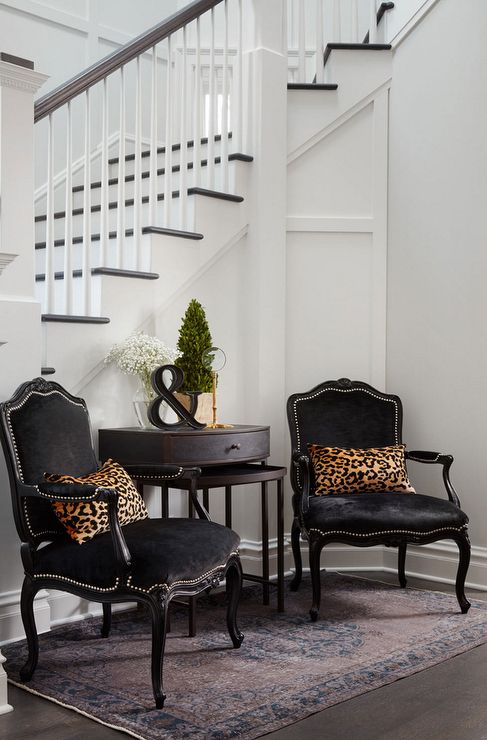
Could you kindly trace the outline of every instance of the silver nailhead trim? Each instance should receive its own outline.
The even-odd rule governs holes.
[[[434,534],[445,531],[456,531],[460,532],[467,529],[467,525],[463,525],[460,527],[446,527],[425,531],[401,530],[402,529],[392,530],[387,530],[371,532],[361,534],[342,530],[336,530],[324,532],[321,530],[314,528],[310,528],[309,532],[316,532],[324,536],[339,534],[363,538],[378,535],[396,534],[427,535]]]
[[[120,580],[117,576],[114,586],[105,588],[98,587],[71,579],[66,577],[54,574],[47,574],[43,573],[34,575],[34,579],[48,578],[62,581],[68,583],[86,588],[93,591],[102,592],[111,592],[117,590]]]
[[[138,475],[134,473],[133,476],[136,480],[141,480],[152,479],[156,480],[165,479],[171,479],[180,477],[184,471],[184,470],[181,466],[176,474],[166,475],[163,474],[159,475]]]
[[[294,421],[296,429],[296,433],[298,444],[298,451],[301,451],[301,442],[297,417],[297,403],[304,402],[314,399],[324,393],[329,392],[349,393],[358,392],[365,393],[383,402],[393,403],[395,410],[395,416],[394,429],[395,443],[399,445],[398,426],[398,405],[396,401],[392,399],[383,397],[364,388],[353,388],[345,389],[332,387],[334,388],[323,388],[310,396],[308,396],[296,399],[293,404],[294,410]]]
[[[19,471],[19,475],[21,482],[24,482],[23,474],[18,453],[18,450],[10,418],[12,412],[16,411],[24,406],[32,395],[47,396],[57,394],[62,396],[64,400],[74,405],[81,407],[86,413],[86,409],[82,403],[73,401],[57,390],[53,390],[48,392],[30,391],[20,403],[7,409],[6,414],[7,422],[10,432],[16,460]]]
[[[225,568],[227,562],[214,568],[195,579],[175,581],[171,586],[172,590],[175,586],[186,585],[194,585],[217,573]],[[134,590],[145,593],[149,593],[157,589],[162,589],[167,592],[170,590],[168,585],[165,583],[152,585],[149,589],[145,589],[132,585],[132,576],[131,574],[127,580],[126,585]],[[238,556],[240,551],[236,550],[229,555],[229,558],[233,556]]]
[[[35,538],[40,536],[54,534],[59,533],[55,530],[49,530],[38,532],[37,533],[33,531],[30,520],[27,505],[28,498],[24,498],[23,501],[24,514],[29,533]]]

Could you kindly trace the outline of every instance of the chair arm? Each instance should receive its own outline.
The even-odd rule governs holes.
[[[130,476],[139,482],[157,485],[162,482],[170,485],[171,480],[182,479],[196,481],[201,474],[201,469],[196,467],[191,468],[165,464],[129,464],[124,466],[124,468]],[[199,518],[210,520],[209,514],[199,501],[197,497],[196,484],[190,486],[189,491],[193,505],[198,514]]]
[[[107,504],[111,538],[115,556],[120,575],[124,575],[131,565],[131,555],[127,545],[119,522],[117,502],[119,494],[116,489],[98,487],[92,484],[74,483],[57,483],[46,481],[41,481],[35,486],[23,486],[20,492],[22,496],[32,496],[47,499],[53,502],[62,501],[74,503],[99,501]]]
[[[301,452],[293,451],[291,460],[293,473],[292,477],[294,493],[293,502],[295,510],[295,515],[300,516],[306,513],[309,507],[309,500],[311,480],[310,469],[310,461],[308,455]]]
[[[428,464],[440,464],[443,466],[442,473],[444,484],[450,501],[460,508],[460,503],[459,498],[449,476],[449,472],[454,459],[452,455],[429,451],[420,451],[414,450],[411,451],[405,450],[405,458],[417,462]]]

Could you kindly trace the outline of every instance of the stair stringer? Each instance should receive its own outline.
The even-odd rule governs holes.
[[[337,91],[303,90],[288,91],[288,118],[287,122],[288,140],[288,161],[297,156],[311,146],[330,130],[337,126],[357,109],[369,102],[385,87],[390,86],[392,75],[392,51],[335,50],[331,52],[327,65],[330,69],[331,81],[338,83]]]
[[[365,87],[356,78],[343,82],[338,71],[335,79],[342,90],[350,85],[356,89],[340,98],[343,105],[327,105],[325,99],[320,109],[314,98],[325,94],[317,91],[303,93],[314,100],[299,113],[295,96],[288,96],[289,147],[287,176],[288,198],[287,221],[287,352],[286,365],[288,392],[298,387],[315,385],[321,377],[361,377],[377,387],[384,387],[385,376],[387,242],[388,110],[391,83],[390,52],[344,50],[339,52],[345,81],[350,75],[349,63],[344,56],[362,54],[364,66],[377,53],[383,62],[369,65],[375,74],[367,76],[371,87]],[[319,313],[324,320],[320,325],[320,342],[316,341],[316,327],[308,320],[317,311],[316,298],[320,294]]]

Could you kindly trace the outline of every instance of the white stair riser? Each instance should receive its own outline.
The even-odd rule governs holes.
[[[54,189],[54,210],[63,210],[65,206],[65,173],[60,173],[60,177],[55,179],[56,185]],[[90,181],[97,182],[101,180],[101,163],[98,155],[92,163]],[[36,196],[35,207],[36,213],[44,213],[46,209],[46,193],[41,193]],[[72,175],[72,186],[84,185],[84,169],[81,165]],[[107,165],[108,179],[119,177],[119,162]],[[125,164],[125,176],[133,175],[135,170],[135,160],[127,160]],[[166,153],[159,153],[157,159],[156,169],[166,168]],[[141,162],[141,173],[150,172],[150,157],[142,157]],[[180,150],[172,151],[171,167],[180,165]],[[202,145],[200,149],[200,162],[208,158],[207,145]],[[221,142],[214,142],[213,157],[221,156]],[[187,153],[186,163],[194,163],[194,148],[188,148]],[[188,185],[192,184],[194,169],[187,171]],[[227,154],[233,151],[231,139],[228,146]],[[80,205],[82,205],[83,195],[74,193],[74,197],[81,197]],[[116,155],[116,151],[110,153],[110,158]],[[95,196],[94,202],[99,202],[99,196]],[[177,177],[177,173],[173,173],[172,178]],[[148,177],[140,182],[148,182]],[[206,167],[202,167],[201,172],[203,173]],[[215,170],[220,166],[216,163]]]
[[[234,194],[238,194],[237,185],[239,174],[238,169],[247,168],[250,164],[239,161],[232,161],[228,163],[227,182],[224,181],[224,174],[220,165],[215,165],[213,183],[211,183],[208,168],[202,168],[200,173],[199,186],[206,188]],[[55,212],[65,211],[65,194],[60,189],[55,198]],[[73,209],[82,208],[84,204],[84,191],[73,192]],[[108,202],[117,202],[119,190],[118,183],[108,186]],[[150,196],[150,178],[145,178],[140,181],[140,197]],[[101,201],[101,188],[91,188],[90,197],[91,205],[99,205]],[[125,182],[124,200],[134,198],[134,181]],[[172,173],[170,187],[173,192],[180,189],[180,173]],[[156,190],[157,194],[165,192],[166,183],[164,175],[157,176]],[[185,187],[189,188],[195,185],[195,174],[193,170],[188,170]],[[43,215],[46,211],[46,202],[41,200],[36,206],[36,215]]]
[[[123,269],[151,271],[150,248],[150,234],[140,236],[140,260],[137,266],[135,248],[133,237],[126,237],[121,247],[121,258],[119,263],[117,256],[118,239],[111,239],[107,241],[105,264],[101,264],[101,246],[99,241],[91,242],[90,259],[92,268],[101,267],[115,267]],[[82,268],[83,250],[82,243],[71,245],[71,269],[77,270]],[[54,247],[53,272],[64,272],[64,246]],[[45,274],[46,249],[37,249],[36,254],[36,274]]]
[[[125,160],[125,175],[133,174],[135,170],[135,159]],[[172,166],[180,164],[181,156],[181,151],[178,149],[171,152],[171,162]],[[157,156],[157,168],[164,168],[166,165],[166,153],[159,152]],[[150,161],[150,156],[141,157],[141,171],[149,171],[151,166]],[[119,172],[119,162],[108,165],[110,177],[117,177]],[[222,150],[221,141],[215,141],[213,147],[213,156],[216,157],[221,155]],[[208,157],[208,145],[203,143],[200,147],[200,160],[206,160]],[[186,149],[186,162],[193,162],[195,157],[194,151],[194,146]],[[236,150],[231,139],[229,139],[227,149],[227,154]]]

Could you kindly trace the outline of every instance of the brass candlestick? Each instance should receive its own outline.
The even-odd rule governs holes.
[[[233,428],[232,424],[217,423],[217,389],[218,373],[224,366],[226,362],[226,357],[224,351],[216,347],[212,347],[203,354],[203,361],[206,367],[211,368],[212,378],[213,410],[213,422],[207,425],[207,428],[223,428]]]

